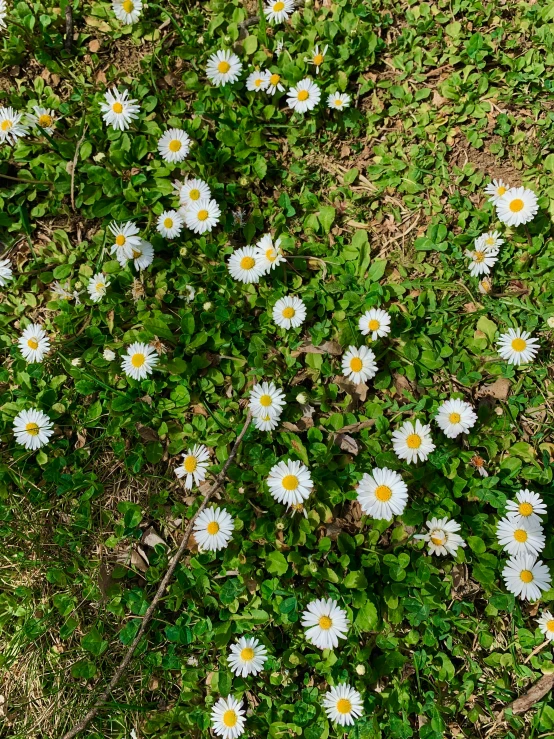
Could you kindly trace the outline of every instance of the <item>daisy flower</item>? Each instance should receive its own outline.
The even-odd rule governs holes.
[[[268,88],[269,82],[269,73],[266,71],[255,70],[246,78],[246,86],[248,91],[262,91]]]
[[[0,143],[16,144],[18,138],[25,137],[28,133],[28,128],[21,122],[24,114],[16,112],[12,107],[0,107]]]
[[[158,141],[158,150],[163,159],[170,163],[177,163],[183,161],[188,155],[190,148],[190,138],[186,132],[177,128],[171,128],[164,133]]]
[[[218,223],[221,215],[220,208],[215,199],[203,199],[190,204],[185,211],[184,216],[187,227],[195,233],[200,234],[207,232],[211,232]]]
[[[151,243],[141,239],[139,246],[133,246],[132,251],[132,257],[135,269],[140,270],[144,270],[153,262],[154,254],[153,247]]]
[[[34,127],[40,126],[43,130],[50,134],[54,134],[54,128],[55,116],[53,110],[39,106],[33,106],[34,114],[27,114],[27,120],[28,124]]]
[[[172,210],[162,212],[157,221],[157,230],[164,238],[173,239],[179,236],[183,226],[183,217],[178,211]]]
[[[256,248],[257,256],[264,268],[264,272],[269,272],[279,264],[286,261],[284,256],[280,247],[281,239],[277,238],[274,242],[270,233],[265,233],[256,244]]]
[[[231,670],[235,675],[239,675],[244,678],[251,674],[255,675],[262,671],[267,658],[267,649],[257,638],[251,637],[248,638],[242,637],[230,648],[231,653],[228,658],[228,663]]]
[[[32,363],[41,362],[50,349],[50,341],[47,334],[40,324],[33,323],[26,328],[18,340],[18,345],[24,359]]]
[[[102,273],[98,273],[89,279],[87,287],[91,300],[96,303],[100,301],[105,295],[110,282],[106,280],[105,276]]]
[[[112,9],[117,19],[126,25],[130,25],[135,23],[139,20],[142,10],[142,0],[112,0]]]
[[[151,374],[155,366],[158,362],[159,358],[154,348],[144,343],[136,342],[127,347],[127,352],[122,361],[122,369],[126,375],[136,380],[141,380]]]
[[[320,50],[318,45],[316,45],[313,52],[310,60],[308,61],[315,66],[316,74],[319,74],[320,68],[324,61],[328,49],[328,45],[325,46],[324,49]]]
[[[242,70],[242,65],[238,56],[228,50],[220,50],[210,56],[206,70],[207,78],[216,86],[223,86],[229,83],[235,82],[239,77]]]
[[[554,641],[554,616],[547,610],[543,611],[539,619],[537,619],[538,625],[541,632],[545,637],[549,641]]]
[[[209,551],[216,551],[226,547],[232,537],[234,526],[234,521],[230,514],[224,509],[212,506],[199,514],[195,521],[193,530],[195,539],[201,549]]]
[[[464,547],[467,545],[458,533],[461,527],[456,521],[446,518],[438,519],[434,517],[426,522],[429,532],[421,535],[414,536],[415,539],[420,539],[428,542],[430,554],[442,555],[444,556],[448,554],[455,556],[459,547]]]
[[[111,126],[116,130],[127,130],[132,120],[137,118],[140,111],[140,106],[136,104],[137,100],[129,98],[129,94],[126,89],[121,94],[114,85],[111,91],[108,90],[105,94],[105,102],[100,103],[100,107],[103,114],[103,119],[106,124]]]
[[[472,466],[476,469],[481,477],[488,477],[488,473],[485,467],[485,460],[478,455],[474,455],[471,459],[469,463]]]
[[[321,91],[317,84],[310,79],[306,78],[298,83],[295,87],[291,87],[288,92],[287,103],[290,108],[300,113],[304,113],[315,108],[321,98]]]
[[[492,232],[487,232],[483,234],[477,239],[475,243],[478,243],[488,249],[492,250],[494,249],[499,250],[504,243],[504,239],[502,239],[499,231]]]
[[[267,483],[273,498],[279,502],[288,505],[301,503],[308,498],[312,490],[313,486],[309,470],[305,465],[298,461],[287,460],[286,462],[281,461],[270,470]]]
[[[138,235],[140,230],[137,227],[131,220],[123,224],[111,223],[109,228],[114,238],[114,242],[111,248],[110,252],[117,255],[118,262],[120,259],[120,255],[124,255],[126,259],[133,258],[133,248],[139,248],[142,240]]]
[[[273,73],[269,73],[268,80],[268,84],[266,92],[270,95],[275,95],[278,91],[283,92],[285,89],[281,82],[281,75],[275,72]]]
[[[178,478],[185,478],[184,485],[185,489],[191,489],[194,484],[199,485],[206,477],[206,472],[208,467],[209,451],[205,445],[196,444],[193,448],[189,448],[183,455],[183,460],[181,465],[174,470]]]
[[[224,739],[235,739],[244,733],[245,720],[245,712],[242,706],[242,701],[238,701],[232,694],[226,698],[220,698],[212,708],[211,718],[212,726],[214,733]]]
[[[279,424],[280,416],[271,417],[267,412],[259,416],[254,416],[253,422],[255,426],[258,430],[265,431],[271,431],[275,429]]]
[[[5,0],[0,0],[0,28],[6,28],[6,24],[5,19],[7,15],[8,11]]]
[[[354,346],[350,346],[344,355],[342,361],[342,365],[343,375],[358,384],[374,377],[378,369],[375,360],[375,355],[373,351],[364,345],[358,349]]]
[[[197,202],[203,200],[211,200],[211,192],[207,183],[200,179],[194,178],[192,179],[186,179],[183,183],[179,182],[174,183],[180,202],[181,209],[186,209]]]
[[[358,717],[362,715],[363,711],[363,702],[360,693],[348,684],[343,683],[333,687],[324,694],[323,701],[323,705],[329,720],[342,726],[353,725]]]
[[[280,327],[285,329],[296,328],[302,325],[306,317],[306,308],[304,302],[299,298],[295,296],[285,296],[277,301],[273,308],[272,314],[274,322]]]
[[[279,58],[282,53],[284,49],[284,41],[281,39],[279,39],[276,44],[275,47],[274,53],[277,58]]]
[[[264,7],[264,12],[269,22],[277,24],[286,21],[294,11],[295,7],[294,0],[272,0],[268,5]]]
[[[507,562],[502,572],[502,576],[504,580],[506,587],[509,591],[523,600],[535,601],[541,597],[541,592],[547,590],[551,587],[551,577],[549,569],[542,561],[537,559],[534,555],[528,553],[524,553],[510,557]]]
[[[507,501],[506,507],[508,512],[517,516],[519,520],[534,524],[541,524],[541,517],[547,513],[547,508],[541,497],[538,494],[527,489],[521,489],[516,495],[514,501]]]
[[[474,425],[477,419],[477,417],[471,405],[463,400],[455,399],[451,399],[444,402],[439,406],[435,420],[439,426],[448,438],[455,438],[461,434],[467,434]]]
[[[49,443],[50,436],[54,433],[53,428],[53,423],[47,415],[38,409],[23,410],[14,418],[14,434],[16,441],[27,449],[31,450],[35,450]]]
[[[421,424],[419,420],[413,421],[405,421],[399,429],[392,433],[393,448],[396,454],[401,459],[405,459],[409,464],[419,461],[425,461],[429,455],[435,448],[431,435],[430,426]]]
[[[492,268],[496,263],[498,259],[498,249],[489,249],[476,243],[474,251],[466,250],[465,254],[471,261],[469,268],[470,275],[474,277],[483,274],[490,274]]]
[[[498,342],[498,354],[510,364],[518,365],[528,363],[534,359],[539,350],[539,343],[537,339],[531,337],[531,333],[518,329],[510,328],[507,333],[500,335]]]
[[[389,334],[391,330],[391,317],[387,311],[377,308],[372,308],[364,313],[360,318],[358,323],[359,329],[363,335],[371,334],[371,339],[374,341]]]
[[[530,222],[534,218],[538,211],[538,202],[536,194],[532,191],[523,187],[509,189],[504,195],[496,204],[497,217],[504,224],[515,227]]]
[[[404,510],[408,500],[407,487],[400,474],[387,468],[374,468],[370,474],[365,473],[360,481],[357,491],[357,497],[363,512],[375,519],[390,521],[394,515],[400,515]]]
[[[501,179],[493,179],[492,183],[490,183],[486,186],[484,190],[485,194],[489,196],[488,201],[496,205],[504,196],[509,189],[509,185],[505,184]]]
[[[4,287],[7,283],[7,282],[13,278],[13,274],[10,261],[9,259],[0,259],[0,287]]]
[[[335,600],[328,598],[315,600],[308,604],[307,608],[302,614],[302,624],[306,629],[305,638],[315,646],[321,649],[333,649],[337,647],[339,639],[345,639],[348,631],[348,621],[346,612],[340,608]]]
[[[329,109],[336,110],[342,110],[350,106],[351,98],[349,94],[343,93],[335,92],[328,95],[327,100],[327,105]]]
[[[530,523],[527,521],[522,521],[520,517],[509,514],[498,522],[496,533],[499,543],[510,556],[524,553],[528,553],[536,556],[541,552],[545,545],[545,538],[542,527],[540,523]]]
[[[492,279],[488,277],[484,277],[478,284],[478,290],[480,294],[490,294],[493,286]]]
[[[247,246],[235,250],[230,256],[227,265],[229,271],[234,280],[247,284],[254,283],[258,283],[260,278],[267,272],[261,258],[258,250],[252,246]]]
[[[259,416],[268,415],[274,418],[280,415],[285,404],[285,393],[276,387],[274,383],[263,382],[254,385],[250,393],[249,406],[254,416]]]

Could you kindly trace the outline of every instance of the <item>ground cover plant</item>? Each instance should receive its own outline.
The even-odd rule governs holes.
[[[0,1],[2,54],[0,81],[0,350],[0,532],[0,735],[8,737],[251,737],[362,738],[545,737],[554,732],[554,628],[552,579],[553,337],[554,5],[550,2],[509,3],[328,0],[154,4],[135,1],[50,4]],[[79,726],[100,695],[103,701],[86,725]]]

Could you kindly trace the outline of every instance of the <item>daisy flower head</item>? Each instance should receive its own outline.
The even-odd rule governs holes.
[[[357,490],[357,497],[363,512],[375,519],[390,521],[394,515],[402,515],[408,500],[407,487],[400,474],[387,468],[374,468],[370,474],[364,473]]]
[[[111,125],[113,129],[122,131],[128,129],[132,120],[137,118],[140,111],[140,106],[136,104],[136,100],[130,98],[128,90],[124,90],[121,94],[114,85],[111,91],[109,89],[105,94],[105,101],[99,104],[103,115],[103,119],[106,125]]]
[[[34,323],[25,328],[21,336],[18,340],[18,345],[24,359],[31,363],[37,363],[41,362],[50,349],[50,341],[47,334],[40,324]]]
[[[164,238],[173,239],[179,236],[183,226],[183,216],[177,211],[173,210],[163,211],[158,218],[157,223],[157,230]]]
[[[514,501],[507,501],[506,505],[508,513],[518,517],[520,521],[536,524],[540,524],[542,519],[540,517],[547,513],[547,507],[540,496],[538,494],[527,489],[521,489],[516,495]]]
[[[230,695],[226,698],[220,698],[215,704],[212,709],[211,717],[212,727],[215,734],[223,739],[235,739],[243,734],[246,719],[244,710],[242,707],[242,701],[238,701],[234,696]]]
[[[286,462],[282,461],[277,464],[270,470],[267,482],[272,497],[279,502],[288,505],[301,503],[308,498],[313,488],[310,472],[306,466],[299,461],[287,460]]]
[[[254,416],[253,421],[256,428],[261,431],[272,431],[278,427],[280,420],[280,416],[273,417],[266,413],[259,416]]]
[[[353,725],[358,717],[362,715],[363,711],[363,702],[360,693],[348,684],[344,683],[333,687],[324,694],[323,701],[323,705],[329,720],[341,726]]]
[[[195,521],[193,530],[195,539],[201,549],[207,551],[215,551],[226,548],[233,534],[234,526],[234,521],[230,514],[223,508],[212,506],[199,514]]]
[[[300,113],[304,113],[314,109],[321,99],[321,91],[318,85],[308,77],[298,83],[295,87],[291,87],[288,92],[287,103],[291,109]]]
[[[0,143],[7,143],[12,145],[16,144],[18,138],[25,137],[28,133],[28,128],[21,122],[24,114],[16,112],[12,107],[0,107]]]
[[[478,289],[479,293],[484,295],[487,294],[491,294],[493,286],[492,279],[488,277],[484,277],[478,284]]]
[[[431,435],[430,428],[428,425],[424,425],[418,420],[414,421],[405,421],[399,429],[393,432],[392,436],[393,448],[396,454],[400,459],[404,459],[410,464],[419,461],[425,461],[429,455],[435,448]]]
[[[135,23],[139,20],[142,10],[142,0],[112,0],[112,9],[117,19],[127,26]]]
[[[490,249],[484,246],[478,245],[476,242],[474,250],[466,250],[465,254],[470,260],[469,271],[471,276],[475,277],[482,274],[488,275],[498,260],[498,249]]]
[[[242,65],[240,60],[237,55],[228,50],[220,50],[210,56],[207,66],[206,71],[207,76],[214,86],[223,86],[229,83],[235,82],[240,76],[242,69]]]
[[[266,269],[263,263],[258,250],[252,246],[247,246],[235,250],[230,256],[227,264],[228,270],[234,280],[247,284],[258,283],[261,277],[266,273]]]
[[[53,110],[39,106],[33,106],[34,114],[27,114],[27,120],[28,124],[34,127],[40,127],[49,134],[54,133],[55,114]]]
[[[477,244],[490,250],[496,249],[498,251],[504,242],[504,239],[502,239],[499,231],[494,231],[492,232],[486,232],[482,234],[479,238],[474,241],[477,248]]]
[[[343,110],[350,106],[351,98],[349,94],[343,93],[339,93],[338,91],[328,95],[327,100],[327,107],[332,110]]]
[[[5,18],[6,18],[8,11],[5,0],[0,0],[0,28],[5,28],[6,26]]]
[[[131,259],[133,260],[135,269],[140,270],[144,270],[153,262],[154,256],[154,250],[151,243],[141,239],[140,241],[140,245],[133,246]]]
[[[435,419],[438,425],[448,438],[455,438],[461,434],[468,434],[470,429],[476,424],[477,416],[469,403],[459,399],[448,399],[439,406]]]
[[[221,215],[221,210],[215,199],[202,199],[190,204],[184,212],[184,217],[187,227],[195,233],[200,234],[207,232],[211,232],[218,223]]]
[[[136,342],[127,347],[127,352],[122,361],[122,369],[126,375],[136,380],[142,380],[153,372],[153,370],[159,360],[157,353],[153,347],[144,343]]]
[[[271,71],[268,75],[268,83],[266,91],[270,95],[275,95],[278,91],[283,92],[285,89],[281,82],[281,75],[276,72],[271,73]]]
[[[257,92],[261,91],[266,90],[269,85],[269,79],[270,75],[267,71],[263,70],[255,70],[249,74],[246,80],[246,86],[248,91],[252,91]]]
[[[281,239],[279,238],[273,240],[271,234],[267,233],[260,238],[256,244],[257,255],[263,266],[265,271],[269,272],[272,270],[279,264],[286,261],[281,249]]]
[[[545,538],[541,524],[522,521],[518,515],[509,514],[498,522],[496,532],[497,538],[500,544],[508,554],[512,556],[523,553],[527,553],[537,556],[543,549],[545,545]]]
[[[534,360],[539,350],[539,343],[537,339],[531,337],[531,333],[518,329],[510,328],[507,333],[500,335],[498,342],[498,354],[510,364],[518,365],[527,363]]]
[[[7,283],[7,282],[13,278],[13,274],[11,266],[9,259],[0,259],[0,287],[4,287]]]
[[[493,181],[486,186],[484,191],[487,196],[488,194],[488,201],[496,205],[504,196],[509,189],[509,186],[500,179],[493,179]]]
[[[478,455],[474,455],[471,459],[469,463],[472,466],[476,469],[481,477],[488,477],[488,473],[485,467],[485,460]]]
[[[541,632],[545,637],[549,641],[554,641],[554,616],[547,610],[543,611],[539,619],[537,619],[539,628]]]
[[[244,678],[251,674],[255,675],[262,671],[267,658],[267,648],[254,637],[241,637],[230,649],[230,654],[227,661],[231,670],[235,675],[239,675]]]
[[[250,393],[249,406],[254,416],[261,416],[268,415],[274,418],[281,415],[285,402],[285,393],[276,387],[274,383],[263,382],[254,385]]]
[[[111,223],[109,228],[114,238],[114,242],[110,250],[112,254],[116,254],[117,258],[121,265],[120,257],[128,259],[133,258],[133,249],[139,247],[142,240],[138,235],[140,229],[131,221],[121,224]]]
[[[507,590],[523,600],[535,601],[540,598],[542,591],[548,590],[551,586],[551,577],[549,569],[541,560],[537,560],[535,555],[527,553],[521,553],[509,558],[502,572],[502,576]]]
[[[103,273],[97,273],[90,278],[87,287],[89,295],[92,301],[96,303],[100,301],[105,295],[110,282],[107,281]]]
[[[372,308],[364,313],[360,318],[358,323],[359,329],[363,335],[371,334],[371,339],[374,341],[389,334],[391,330],[391,319],[390,315],[387,311],[377,308]]]
[[[309,61],[315,68],[317,74],[319,74],[320,68],[325,60],[325,56],[328,49],[328,44],[321,50],[317,44],[314,49],[311,57]]]
[[[36,450],[47,444],[53,433],[53,423],[47,415],[38,409],[23,410],[14,418],[14,435],[17,442],[29,450]]]
[[[176,128],[171,128],[164,133],[158,141],[158,150],[161,156],[166,162],[173,163],[177,163],[183,161],[188,155],[190,148],[190,138],[184,130]]]
[[[296,296],[285,296],[277,301],[274,306],[272,313],[274,322],[280,327],[287,330],[291,328],[297,328],[302,325],[306,317],[306,307],[303,301]]]
[[[371,349],[365,346],[358,348],[350,346],[344,355],[342,361],[342,365],[343,375],[358,384],[374,377],[377,372],[378,368],[375,362],[375,354]]]
[[[506,225],[515,227],[530,222],[534,218],[538,211],[538,200],[536,195],[532,190],[522,187],[517,188],[510,188],[496,204],[497,218]]]
[[[272,0],[269,4],[264,7],[264,12],[268,21],[271,23],[276,24],[286,21],[294,11],[295,7],[294,0]]]
[[[186,209],[200,201],[211,199],[211,192],[207,183],[200,179],[196,178],[186,179],[183,183],[179,182],[174,183],[179,198],[181,209]]]
[[[466,547],[466,543],[458,533],[461,527],[456,521],[445,518],[440,519],[433,517],[425,523],[429,530],[427,533],[413,537],[428,542],[429,549],[429,553],[444,556],[448,554],[455,556],[459,547]]]
[[[340,639],[345,639],[348,632],[348,621],[346,612],[340,608],[334,599],[317,599],[309,603],[306,609],[302,614],[302,624],[306,629],[305,638],[315,646],[321,649],[333,649],[337,647]]]
[[[205,445],[196,444],[193,448],[189,448],[183,455],[183,459],[182,464],[175,468],[175,474],[180,479],[184,478],[184,485],[185,489],[191,489],[194,484],[199,485],[205,478],[208,465],[209,455],[209,451]]]

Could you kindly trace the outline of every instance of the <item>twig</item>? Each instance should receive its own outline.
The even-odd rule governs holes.
[[[75,211],[74,189],[75,181],[75,173],[80,147],[83,141],[87,131],[87,125],[85,125],[81,136],[77,144],[73,161],[71,172],[71,187],[70,191],[71,203],[72,210]]]
[[[23,178],[15,177],[2,173],[0,173],[0,179],[6,179],[11,181],[32,184],[41,184],[50,185],[55,184],[51,181],[47,180],[39,180]]]
[[[65,11],[66,28],[66,32],[64,42],[64,47],[67,52],[71,52],[74,31],[73,22],[72,8],[69,0],[67,0]]]
[[[135,638],[127,650],[123,659],[110,681],[108,686],[100,695],[93,706],[81,721],[67,732],[62,739],[72,739],[86,727],[106,702],[112,691],[118,683],[130,662],[136,649],[144,634],[153,616],[158,604],[161,599],[188,544],[196,518],[205,508],[211,498],[223,482],[227,471],[238,451],[240,445],[250,425],[253,413],[249,410],[243,427],[234,444],[229,456],[211,488],[207,491],[196,513],[190,520],[185,530],[182,541],[167,570],[149,607],[144,615],[139,629]]]
[[[496,723],[502,720],[507,710],[511,710],[515,714],[523,713],[529,710],[549,692],[554,687],[554,673],[544,675],[535,683],[531,687],[527,692],[502,709],[496,716]]]

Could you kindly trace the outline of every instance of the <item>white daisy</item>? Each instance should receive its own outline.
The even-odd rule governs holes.
[[[41,362],[50,349],[50,341],[47,334],[40,324],[33,323],[26,327],[18,341],[19,348],[24,359],[32,363],[37,362]]]
[[[542,561],[537,559],[534,555],[527,553],[523,553],[509,558],[502,572],[502,576],[504,580],[506,587],[509,591],[523,600],[533,601],[539,599],[542,591],[548,590],[551,586],[551,577],[549,569]]]
[[[266,90],[269,84],[269,79],[270,75],[267,71],[263,70],[255,70],[246,78],[246,84],[247,90],[256,92]]]
[[[318,45],[316,45],[309,60],[309,63],[315,66],[316,74],[319,74],[320,68],[323,63],[324,63],[326,54],[328,49],[328,45],[326,45],[321,51]]]
[[[268,80],[268,84],[266,92],[270,95],[275,95],[277,91],[283,92],[285,89],[281,82],[281,74],[274,72],[269,74]]]
[[[477,416],[469,403],[459,399],[448,399],[439,406],[435,419],[438,425],[443,431],[448,438],[455,438],[461,434],[467,434],[476,422]]]
[[[277,24],[286,21],[294,11],[295,7],[294,0],[272,0],[268,5],[264,7],[264,12],[269,22]]]
[[[172,210],[162,212],[157,221],[157,230],[164,238],[173,239],[179,236],[183,226],[183,216],[178,211]]]
[[[464,547],[467,545],[458,533],[461,527],[456,521],[446,518],[438,519],[434,517],[426,522],[429,532],[422,535],[417,535],[413,538],[420,539],[428,542],[430,554],[440,555],[444,556],[448,554],[455,556],[459,547]]]
[[[142,0],[112,0],[112,8],[116,18],[126,25],[130,25],[135,23],[139,20],[142,10]]]
[[[215,734],[223,739],[235,739],[244,733],[245,720],[245,712],[242,706],[242,701],[238,701],[232,694],[225,698],[220,698],[213,707],[211,715],[212,727]]]
[[[285,296],[277,301],[274,306],[272,313],[274,322],[280,327],[285,329],[296,328],[302,325],[306,317],[306,307],[303,301],[296,296]]]
[[[227,265],[229,272],[234,279],[245,284],[258,283],[260,279],[266,272],[266,270],[259,252],[254,246],[247,246],[235,250],[230,256]]]
[[[276,43],[274,53],[277,58],[279,58],[282,53],[284,49],[284,41],[280,38]]]
[[[216,86],[223,86],[229,83],[235,82],[239,77],[242,70],[242,65],[238,56],[228,50],[220,50],[210,56],[206,70],[207,78]]]
[[[231,670],[235,675],[239,675],[244,678],[251,674],[255,675],[262,671],[267,658],[267,648],[254,637],[241,637],[235,644],[231,645],[230,654],[227,661]]]
[[[183,462],[174,471],[178,478],[185,478],[184,485],[185,489],[191,489],[194,484],[199,485],[206,477],[206,472],[208,467],[209,451],[205,445],[196,444],[193,448],[189,448],[183,455]]]
[[[498,259],[498,249],[489,249],[483,246],[478,246],[476,242],[474,251],[466,250],[465,255],[467,257],[471,260],[469,267],[470,274],[475,277],[482,274],[490,274],[492,268],[496,263]]]
[[[504,224],[515,227],[530,222],[534,218],[538,211],[538,200],[536,194],[532,191],[523,187],[509,189],[500,200],[496,202],[497,217]]]
[[[529,553],[536,556],[541,552],[545,545],[545,538],[542,527],[540,523],[530,523],[521,519],[520,516],[509,514],[498,522],[496,532],[499,543],[509,555],[513,556],[521,553]]]
[[[40,126],[43,130],[50,134],[54,133],[55,114],[53,110],[39,106],[33,106],[34,114],[27,114],[27,123],[34,127]]]
[[[122,361],[122,368],[125,374],[137,380],[141,380],[151,374],[159,359],[158,355],[153,347],[144,343],[136,342],[127,347],[127,352]]]
[[[527,521],[528,523],[541,524],[541,517],[547,513],[547,507],[540,496],[536,493],[527,489],[521,489],[516,495],[514,501],[507,501],[506,506],[508,513],[518,516],[521,521]]]
[[[194,528],[194,537],[199,546],[202,550],[215,551],[226,547],[232,537],[234,528],[234,521],[230,514],[224,509],[212,506],[199,514],[195,521]]]
[[[348,631],[348,621],[346,612],[340,608],[335,600],[328,598],[315,600],[308,604],[307,608],[302,614],[302,624],[306,629],[306,639],[315,646],[321,649],[333,649],[337,647],[339,639],[346,638]]]
[[[27,449],[31,450],[35,450],[47,444],[53,433],[53,423],[47,415],[38,409],[23,410],[14,418],[14,434],[16,441]]]
[[[343,683],[333,687],[324,694],[323,701],[323,705],[329,720],[342,726],[353,725],[358,717],[362,715],[363,711],[363,702],[360,693],[348,684]]]
[[[509,189],[509,185],[505,184],[501,179],[493,179],[492,183],[490,183],[486,186],[484,190],[485,194],[489,196],[488,200],[496,205],[504,196]]]
[[[182,183],[176,181],[175,186],[179,197],[181,209],[186,209],[200,200],[211,200],[211,192],[207,183],[200,179],[195,178],[186,180]]]
[[[28,135],[28,128],[22,123],[23,113],[18,113],[11,107],[0,107],[0,143],[6,143],[15,145],[17,139]]]
[[[271,431],[278,427],[280,419],[279,415],[274,417],[270,416],[267,412],[259,416],[254,416],[253,421],[255,426],[258,430],[265,431]]]
[[[202,234],[206,232],[211,232],[218,223],[221,215],[220,207],[214,199],[203,199],[190,204],[184,213],[185,222],[189,229],[198,234]]]
[[[257,257],[258,257],[262,264],[265,272],[269,272],[279,264],[286,261],[280,246],[281,242],[281,238],[277,238],[274,242],[271,234],[267,233],[260,238],[256,244]]]
[[[283,460],[271,468],[267,483],[273,498],[279,502],[288,505],[301,503],[308,498],[313,488],[310,472],[306,466],[298,461],[289,460],[285,462]]]
[[[8,9],[5,0],[0,0],[0,28],[6,28],[6,24],[5,19],[7,15],[8,11]]]
[[[537,619],[538,625],[541,632],[545,637],[548,641],[554,641],[554,616],[547,610],[543,611],[539,619]]]
[[[342,110],[350,106],[351,98],[349,94],[343,93],[335,92],[328,95],[327,101],[327,105],[329,109],[336,110]]]
[[[430,426],[421,424],[419,420],[413,421],[405,421],[399,429],[393,432],[392,436],[393,448],[396,454],[400,459],[404,459],[409,463],[413,463],[419,461],[425,461],[429,455],[435,448],[431,435]]]
[[[13,274],[10,261],[9,259],[0,259],[0,287],[4,287],[7,283],[7,282],[13,278]]]
[[[306,78],[298,83],[295,87],[291,87],[288,92],[287,103],[290,108],[300,113],[304,113],[315,108],[321,98],[321,91],[317,84],[310,79]]]
[[[151,243],[141,239],[140,245],[132,247],[132,257],[135,269],[140,270],[144,270],[153,262],[154,256],[154,251]]]
[[[518,365],[527,363],[533,361],[540,348],[538,340],[531,337],[531,333],[518,329],[510,328],[507,333],[500,335],[497,346],[499,355],[510,364]]]
[[[89,279],[87,287],[91,300],[96,303],[100,301],[106,294],[107,288],[110,284],[106,279],[103,273],[98,273]]]
[[[491,250],[499,250],[504,243],[504,239],[502,239],[499,231],[492,232],[486,232],[481,235],[475,242],[476,245],[483,246]]]
[[[350,346],[344,355],[342,361],[342,365],[343,375],[358,384],[374,377],[378,369],[375,360],[375,355],[373,351],[364,345],[358,349],[354,346]]]
[[[374,468],[370,474],[365,473],[360,481],[357,490],[357,498],[363,512],[375,519],[390,521],[394,515],[400,515],[404,510],[408,500],[407,487],[400,474],[387,468]]]
[[[140,230],[137,227],[131,220],[123,224],[111,223],[109,229],[115,239],[110,251],[112,254],[116,254],[116,257],[121,264],[120,257],[125,257],[125,259],[129,259],[133,257],[133,248],[139,248],[142,240],[138,235]]]
[[[280,415],[285,404],[285,394],[272,383],[264,382],[254,385],[250,393],[249,406],[254,416],[261,416],[268,415],[274,418]]]
[[[171,163],[175,163],[183,161],[188,155],[190,148],[190,138],[185,131],[177,128],[171,128],[164,133],[158,141],[158,151],[164,160]]]
[[[371,339],[374,341],[389,334],[391,330],[391,317],[387,311],[377,308],[372,308],[364,313],[360,318],[358,323],[359,329],[363,335],[371,334]]]
[[[137,118],[140,111],[140,106],[136,104],[137,100],[129,98],[129,94],[126,89],[121,94],[114,85],[111,91],[106,91],[105,96],[105,102],[100,103],[100,107],[103,114],[103,119],[106,124],[111,126],[116,130],[127,130],[132,120]]]

